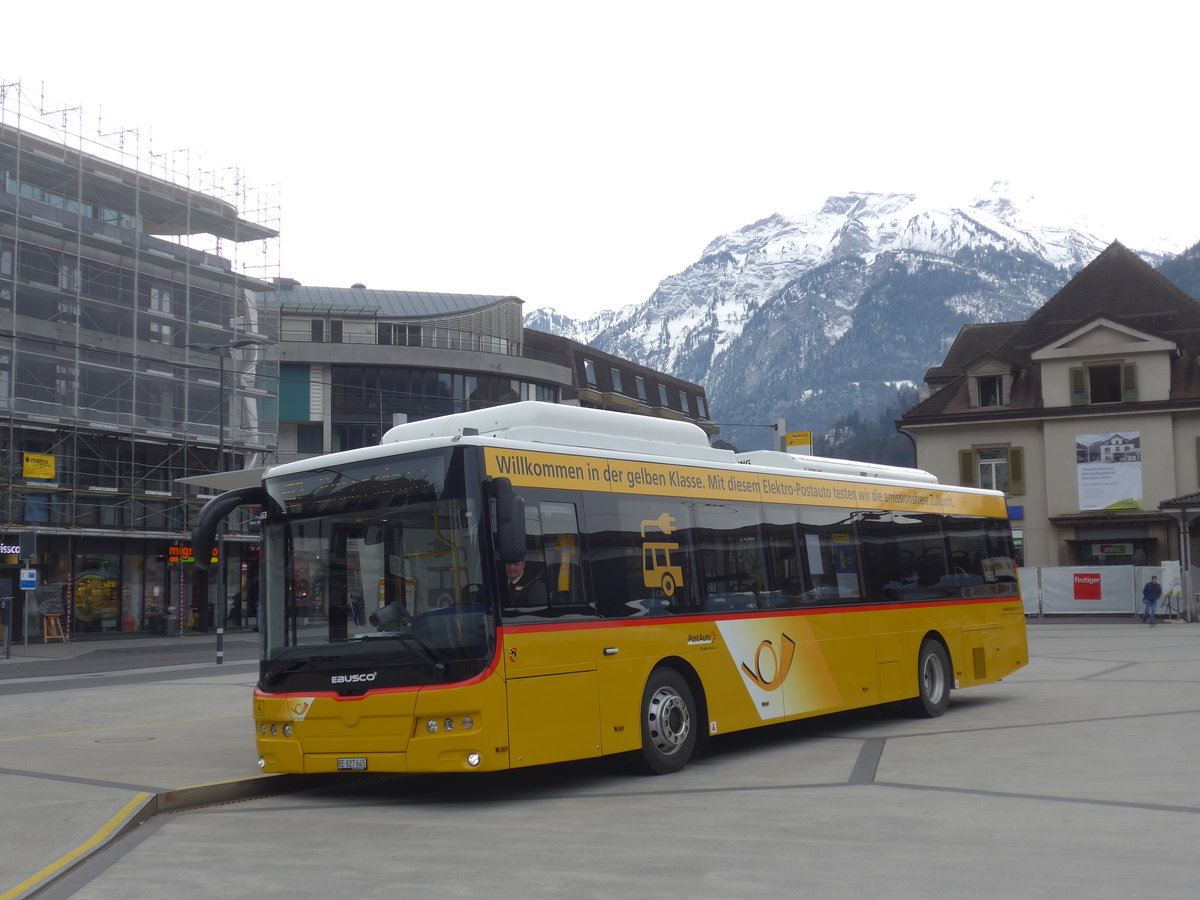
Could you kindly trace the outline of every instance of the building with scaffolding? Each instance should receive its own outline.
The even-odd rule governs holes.
[[[82,108],[56,109],[17,84],[0,85],[0,596],[14,597],[13,636],[40,636],[49,616],[59,616],[66,636],[207,629],[213,621],[212,600],[194,595],[187,565],[189,525],[207,496],[178,479],[252,465],[275,448],[274,383],[277,367],[271,339],[260,331],[256,300],[277,265],[275,207],[247,187],[239,170],[204,171],[185,150],[158,154],[135,130],[91,126]],[[252,523],[242,521],[224,540],[226,584],[209,593],[251,601],[257,574]],[[37,572],[37,591],[19,589],[18,568]],[[250,603],[229,610],[235,625]]]

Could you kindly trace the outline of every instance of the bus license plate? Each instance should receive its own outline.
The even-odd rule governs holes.
[[[368,766],[366,757],[343,757],[337,759],[337,769],[340,771],[366,771]]]

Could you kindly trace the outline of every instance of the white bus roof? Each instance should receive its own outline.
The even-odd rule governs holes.
[[[476,435],[525,442],[710,461],[727,464],[736,463],[805,472],[937,484],[937,478],[925,470],[768,451],[738,453],[710,448],[706,432],[692,423],[654,418],[634,414],[535,401],[526,401],[398,425],[383,435],[383,445],[425,439]]]

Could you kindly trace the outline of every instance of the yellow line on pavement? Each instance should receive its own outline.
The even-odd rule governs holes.
[[[131,814],[151,797],[150,793],[143,792],[137,794],[126,805],[86,842],[60,858],[8,891],[0,895],[0,900],[12,900],[36,885],[61,871],[80,857],[89,852],[104,840],[124,822]]]
[[[151,727],[160,727],[233,718],[251,718],[250,712],[238,714],[228,714],[213,716],[124,725],[56,732],[41,734],[22,735],[7,737],[0,737],[0,743],[37,739],[90,734]]]

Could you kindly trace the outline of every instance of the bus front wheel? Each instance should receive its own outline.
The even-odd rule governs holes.
[[[919,696],[908,702],[908,709],[913,716],[930,718],[941,716],[948,708],[951,685],[951,672],[950,661],[945,647],[936,639],[928,638],[923,641],[918,657],[917,666]]]
[[[641,708],[642,748],[638,757],[639,767],[648,774],[668,774],[681,770],[691,758],[697,742],[697,723],[696,706],[691,688],[680,672],[668,667],[659,667],[652,671],[644,689]]]

